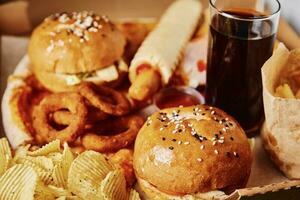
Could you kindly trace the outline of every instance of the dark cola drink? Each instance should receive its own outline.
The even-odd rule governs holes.
[[[263,20],[255,20],[265,18],[265,14],[249,9],[227,9],[218,14],[213,15],[211,20],[209,41],[208,54],[207,79],[206,92],[205,97],[206,103],[218,107],[222,109],[237,119],[248,135],[252,134],[258,130],[263,119],[263,106],[262,91],[261,68],[265,62],[272,54],[275,38],[274,25],[272,21],[267,19]]]

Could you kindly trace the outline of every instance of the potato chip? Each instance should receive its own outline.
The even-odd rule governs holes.
[[[284,98],[295,98],[294,94],[293,93],[293,92],[288,84],[284,84],[279,86],[278,86],[275,91],[275,96],[276,96]]]
[[[52,169],[47,169],[43,167],[44,166],[40,164],[40,161],[37,161],[41,158],[42,159],[43,157],[33,157],[25,156],[27,157],[19,158],[16,162],[19,164],[23,164],[27,166],[29,166],[33,168],[37,174],[39,178],[43,183],[48,184],[52,181],[52,175],[51,177],[52,171]],[[47,160],[48,158],[45,157]],[[50,158],[49,160],[51,161]],[[53,166],[52,167],[53,169]]]
[[[62,153],[54,152],[56,153],[50,153],[46,156],[49,158],[53,161],[54,165],[56,165],[60,163],[61,163],[61,162],[63,158],[62,157]]]
[[[136,190],[132,189],[130,191],[128,200],[141,200],[141,199],[138,192]]]
[[[7,139],[8,138],[1,138],[0,141],[0,154],[1,154],[5,155],[8,159],[12,159],[12,155],[9,143]]]
[[[39,167],[47,171],[52,171],[54,167],[53,161],[45,156],[32,157],[30,156],[24,156],[26,157],[21,157],[17,160],[15,161],[20,164],[24,164],[33,163]]]
[[[0,154],[0,176],[5,173],[5,172],[8,168],[9,166],[9,161],[7,157],[3,154]]]
[[[7,200],[33,200],[34,194],[34,192],[38,178],[37,173],[31,167],[19,164],[17,164],[12,167],[6,171],[0,179],[0,199]]]
[[[56,199],[57,200],[80,200],[82,199],[76,196],[62,196]]]
[[[126,182],[125,178],[123,174],[120,170],[116,170],[108,173],[104,180],[101,183],[100,190],[98,191],[98,195],[105,200],[125,200],[127,196],[126,187]]]
[[[33,156],[45,156],[49,154],[50,153],[56,152],[60,152],[61,148],[60,150],[60,142],[59,140],[55,140],[51,142],[36,150],[32,152],[28,152],[28,155]]]
[[[53,184],[58,187],[67,187],[67,181],[69,169],[74,159],[74,156],[72,152],[67,143],[64,144],[64,149],[62,154],[60,162],[56,165],[54,169],[52,174],[53,180]]]
[[[9,167],[10,163],[12,159],[12,155],[10,147],[7,139],[5,138],[1,138],[0,141],[0,177]]]
[[[75,194],[81,198],[86,199],[97,199],[97,191],[102,181],[110,171],[115,170],[111,163],[108,162],[103,155],[97,152],[93,151],[86,151],[81,154],[72,162],[68,175],[68,182],[67,180],[68,189],[74,194]]]
[[[35,191],[35,196],[34,194],[35,200],[52,200],[57,198],[61,196],[66,196],[70,195],[68,191],[62,188],[54,187],[56,186],[48,185],[48,186],[44,184],[45,183],[39,181],[37,184]]]
[[[19,146],[16,150],[14,156],[14,158],[13,158],[15,161],[19,159],[20,158],[27,156],[27,154],[29,151],[30,146],[29,144],[24,146]]]

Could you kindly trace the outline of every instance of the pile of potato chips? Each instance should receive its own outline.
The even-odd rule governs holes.
[[[56,140],[34,151],[29,151],[30,145],[19,147],[13,155],[6,137],[0,140],[0,200],[27,200],[36,199],[51,200],[55,199],[60,200],[75,199],[73,200],[87,199],[92,200],[96,199],[107,200],[136,200],[140,199],[139,194],[133,189],[127,189],[125,178],[121,171],[117,169],[100,153],[92,151],[86,151],[78,155],[76,158],[66,143],[62,151],[59,140]]]

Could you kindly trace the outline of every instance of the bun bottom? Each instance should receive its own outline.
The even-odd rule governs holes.
[[[183,196],[176,196],[167,194],[158,190],[156,187],[152,185],[148,182],[147,181],[137,177],[137,182],[135,186],[135,188],[139,193],[142,199],[145,200],[172,200],[176,199],[177,200],[196,199],[207,199],[219,198],[226,195],[225,194],[225,193],[221,191],[212,191],[204,193],[187,194]]]

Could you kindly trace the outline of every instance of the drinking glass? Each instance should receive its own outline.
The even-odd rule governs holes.
[[[210,29],[208,50],[207,81],[205,95],[206,103],[220,108],[237,119],[246,132],[248,136],[254,135],[259,129],[263,120],[263,109],[261,68],[265,62],[272,54],[278,25],[281,6],[278,0],[245,0],[241,1],[233,0],[210,0]]]

